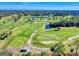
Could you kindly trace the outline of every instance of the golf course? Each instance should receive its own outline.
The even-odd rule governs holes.
[[[12,11],[16,13],[9,15],[0,15],[0,49],[3,49],[8,51],[9,52],[13,53],[15,55],[21,55],[23,54],[19,51],[24,48],[24,47],[28,49],[30,52],[35,53],[35,51],[40,52],[47,51],[52,51],[57,54],[53,54],[55,55],[68,55],[68,53],[73,53],[71,52],[69,52],[73,49],[75,53],[75,51],[79,52],[78,51],[78,49],[76,51],[76,48],[77,46],[78,48],[79,34],[79,18],[78,16],[68,15],[63,16],[57,15],[53,15],[52,13],[46,16],[45,17],[45,13],[44,15],[41,15],[41,13],[40,12],[36,14],[40,15],[42,16],[37,16],[36,17],[34,12],[32,17],[32,15],[29,15],[29,13],[25,13],[28,15],[26,15],[23,13],[18,14],[17,11]],[[75,47],[74,49],[73,47],[74,47]]]

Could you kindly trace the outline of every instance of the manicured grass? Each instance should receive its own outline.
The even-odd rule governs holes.
[[[34,38],[32,42],[32,44],[39,47],[45,47],[45,48],[49,47],[57,42],[60,40],[61,41],[62,40],[63,42],[67,40],[67,38],[77,35],[79,34],[79,28],[76,27],[61,27],[59,31],[55,31],[56,28],[48,29],[48,30],[46,30],[44,29],[44,31],[41,31],[38,33],[38,36],[34,37]],[[52,43],[51,44],[43,44],[41,43],[42,41],[52,41]],[[55,41],[53,42],[53,41]],[[55,42],[55,43],[54,42]],[[46,45],[46,46],[45,46]]]
[[[44,29],[44,26],[42,26],[48,23],[53,21],[51,20],[49,20],[45,19],[44,21],[40,21],[36,19],[35,19],[34,23],[30,23],[26,20],[28,19],[23,17],[25,16],[22,16],[18,21],[14,22],[12,21],[14,20],[10,20],[9,21],[10,17],[3,17],[2,21],[1,19],[0,22],[0,33],[4,33],[9,31],[12,30],[17,29],[14,31],[13,32],[11,35],[12,36],[10,36],[5,40],[0,40],[0,45],[1,43],[0,47],[4,47],[5,48],[10,45],[11,46],[15,48],[20,48],[25,44],[26,44],[30,36],[35,30],[39,30],[37,34],[38,35],[34,37],[32,43],[35,47],[36,46],[46,48],[50,47],[55,44],[62,40],[63,42],[67,40],[67,38],[74,36],[78,34],[79,34],[79,28],[75,27],[61,27],[59,31],[55,31],[56,28],[48,29],[49,30]],[[52,43],[47,44],[41,43],[44,41],[52,41]],[[5,21],[5,24],[2,22]]]
[[[21,17],[17,22],[12,22],[12,20],[9,20],[8,22],[8,17],[6,18],[5,16],[2,21],[1,19],[0,22],[0,26],[1,30],[0,28],[0,33],[4,33],[7,32],[11,30],[15,30],[14,29],[16,30],[14,31],[13,32],[6,40],[0,40],[1,45],[0,46],[1,47],[5,48],[10,45],[11,46],[15,48],[19,48],[25,44],[26,44],[30,36],[33,32],[41,27],[43,23],[38,21],[38,23],[31,23],[33,24],[26,22],[27,20],[28,19],[23,17],[25,16]],[[3,22],[4,19],[6,22],[5,24],[1,23]],[[12,29],[10,29],[10,28],[11,28]]]
[[[62,27],[59,31],[55,31],[52,29],[51,29],[47,31],[44,32],[49,33],[59,36],[57,37],[60,37],[63,39],[66,39],[75,35],[79,34],[79,28],[75,27]]]
[[[23,45],[26,44],[30,36],[35,30],[40,29],[38,28],[42,26],[42,24],[39,25],[39,23],[35,24],[26,24],[21,27],[20,27],[13,32],[11,36],[12,37],[9,37],[5,45],[5,47],[9,45],[15,48],[19,48]]]

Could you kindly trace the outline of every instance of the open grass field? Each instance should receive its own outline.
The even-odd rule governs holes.
[[[34,18],[36,19],[32,22],[31,22],[26,19],[28,18],[24,16],[20,16],[22,17],[17,20],[18,21],[11,20],[11,17],[9,16],[6,17],[3,17],[0,21],[0,34],[3,34],[1,33],[5,34],[10,32],[11,31],[12,31],[11,35],[10,35],[6,38],[4,40],[0,39],[0,48],[6,49],[7,47],[11,47],[15,49],[18,49],[19,50],[25,46],[28,47],[26,46],[30,47],[28,43],[28,41],[29,41],[32,34],[36,31],[37,31],[33,37],[32,39],[31,37],[32,42],[30,42],[32,46],[39,48],[49,48],[55,45],[56,44],[61,44],[61,42],[66,43],[64,42],[68,42],[68,44],[72,45],[74,41],[75,40],[79,40],[79,38],[75,38],[74,40],[70,41],[68,41],[68,38],[72,37],[76,35],[79,35],[79,27],[58,27],[61,29],[57,30],[57,28],[45,29],[45,25],[50,23],[51,21],[52,23],[56,21],[54,20],[55,21],[49,20],[45,18],[42,20],[37,19],[39,18]],[[67,45],[66,44],[64,48],[63,46],[63,50],[66,50],[64,52],[68,53],[67,52],[69,51],[70,47]],[[64,49],[68,48],[67,49],[67,50]],[[73,46],[75,46],[74,44]]]
[[[10,20],[10,16],[6,17],[5,17],[1,20],[0,21],[0,26],[1,30],[0,28],[0,33],[9,32],[7,31],[11,30],[14,32],[10,35],[12,36],[10,36],[5,40],[0,40],[0,45],[1,43],[0,47],[3,47],[4,48],[8,46],[11,46],[15,48],[20,48],[25,44],[27,44],[27,40],[28,41],[31,34],[36,30],[38,30],[38,31],[35,37],[33,38],[32,43],[33,45],[39,47],[48,48],[55,44],[59,42],[59,40],[62,40],[63,42],[67,40],[67,38],[74,36],[78,34],[79,34],[79,28],[77,27],[60,27],[60,30],[59,31],[55,31],[56,29],[57,28],[47,29],[46,31],[45,27],[45,23],[46,24],[50,22],[52,21],[50,20],[44,19],[46,20],[42,21],[41,22],[36,19],[34,22],[34,23],[31,24],[27,22],[27,17],[26,19],[23,15],[17,22],[12,22],[14,21]],[[2,22],[5,21],[5,24]]]
[[[8,46],[9,45],[15,48],[19,48],[24,44],[26,44],[29,38],[32,33],[33,32],[38,29],[40,29],[38,28],[42,26],[42,23],[38,22],[40,23],[34,23],[30,24],[28,23],[24,23],[25,19],[22,17],[23,18],[19,19],[20,20],[15,23],[11,23],[11,21],[8,21],[8,23],[0,25],[1,30],[0,28],[0,33],[6,32],[10,30],[10,28],[13,32],[11,36],[10,36],[5,40],[0,40],[0,43],[2,43],[0,46],[0,47],[4,47],[4,48]],[[5,19],[6,22],[8,19]],[[0,23],[1,23],[1,22],[0,21]],[[4,25],[5,26],[3,26],[3,25]],[[9,25],[9,26],[8,27],[8,25]],[[2,27],[1,27],[1,26],[2,26]]]
[[[32,44],[39,47],[43,47],[48,48],[52,46],[60,41],[64,41],[62,42],[69,41],[67,39],[70,37],[74,36],[79,34],[79,28],[75,27],[60,27],[60,30],[56,31],[54,30],[57,28],[47,29],[49,30],[41,29],[44,31],[40,31],[36,37],[35,36],[32,42]],[[79,39],[78,37],[77,39]],[[37,42],[38,42],[38,43],[37,44]]]

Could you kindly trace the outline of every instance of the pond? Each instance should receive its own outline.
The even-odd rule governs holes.
[[[45,27],[45,29],[50,29],[54,27],[50,24],[46,24]]]

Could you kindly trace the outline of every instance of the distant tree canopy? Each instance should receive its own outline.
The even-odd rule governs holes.
[[[63,16],[65,17],[61,16],[53,16],[53,20],[54,20],[56,21],[52,21],[51,24],[53,27],[79,27],[79,17],[77,16]]]
[[[71,11],[59,10],[37,10],[39,11],[35,10],[0,10],[0,15],[6,16],[14,14],[24,15],[27,16],[29,14],[33,16],[38,16],[43,15],[44,16],[54,14],[52,15],[59,16],[69,16],[67,15],[79,16],[79,11]]]
[[[66,20],[62,19],[64,20],[60,20],[56,22],[54,22],[50,25],[53,27],[79,27],[79,19],[75,20],[76,19],[70,20]]]
[[[79,11],[64,11],[62,10],[62,11],[60,11],[58,10],[58,11],[55,11],[55,10],[49,10],[49,11],[48,10],[38,10],[37,12],[36,10],[33,11],[33,10],[0,10],[0,19],[2,19],[2,17],[4,17],[4,16],[12,16],[12,19],[15,22],[18,21],[18,19],[20,19],[21,16],[27,16],[30,15],[30,16],[40,16],[40,20],[44,20],[44,16],[49,16],[47,17],[48,20],[52,20],[53,23],[52,24],[53,27],[73,27],[73,26],[78,27],[79,26]],[[28,18],[28,21],[32,23],[33,22],[34,18]],[[5,23],[4,21],[3,23]],[[53,21],[53,20],[55,20]],[[55,22],[54,22],[55,21]]]

